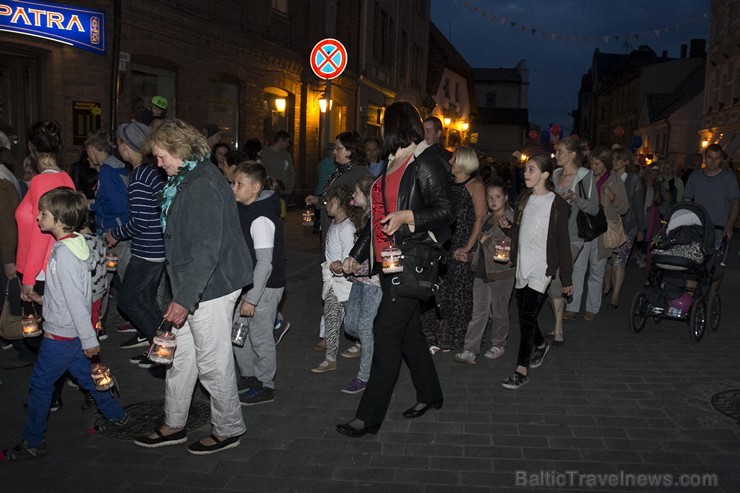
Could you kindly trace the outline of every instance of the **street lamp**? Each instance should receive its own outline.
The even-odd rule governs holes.
[[[319,101],[319,105],[321,113],[326,113],[327,109],[327,105],[329,110],[331,110],[333,105],[333,100],[329,99],[328,102],[328,106],[327,103],[327,99],[325,98],[320,98]]]
[[[451,122],[451,118],[450,117],[446,117],[442,120],[446,128],[447,127],[449,126]]]
[[[276,98],[274,101],[277,112],[282,113],[285,111],[286,107],[286,99],[282,98]]]

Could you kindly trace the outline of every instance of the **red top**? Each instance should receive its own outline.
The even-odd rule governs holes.
[[[374,184],[371,193],[371,204],[373,240],[373,248],[376,262],[382,262],[381,251],[391,244],[392,237],[385,235],[382,231],[383,226],[380,221],[385,217],[386,213],[383,202],[382,190],[381,189],[382,179],[377,179]],[[395,212],[397,206],[398,192],[401,179],[407,167],[413,156],[412,154],[401,167],[386,175],[385,192],[385,196],[388,213]]]
[[[17,271],[23,273],[22,284],[27,285],[34,285],[37,277],[40,272],[45,270],[55,239],[53,235],[42,232],[37,224],[36,219],[39,214],[38,203],[40,197],[49,190],[63,186],[75,189],[74,183],[66,172],[47,172],[34,176],[30,183],[28,191],[14,213],[18,229],[18,242],[16,262]]]

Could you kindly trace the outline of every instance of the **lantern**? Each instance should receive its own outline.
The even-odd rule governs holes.
[[[105,391],[111,388],[115,384],[115,380],[112,375],[109,367],[101,363],[94,363],[91,367],[91,377],[95,386],[98,391]]]
[[[314,221],[314,207],[310,205],[306,205],[306,206],[302,214],[302,223],[304,227],[313,227]]]
[[[251,318],[245,318],[238,318],[234,323],[232,327],[232,345],[239,347],[243,347],[249,332],[249,329]]]
[[[382,271],[386,274],[398,273],[403,271],[403,267],[401,263],[402,255],[402,251],[398,248],[394,246],[388,246],[381,252],[382,264]]]
[[[109,272],[117,272],[118,256],[112,253],[108,253],[105,258],[105,262],[106,270]]]
[[[147,358],[156,363],[164,365],[168,365],[172,363],[177,345],[176,340],[176,335],[171,331],[162,329],[158,329],[149,350]]]
[[[504,263],[509,261],[510,255],[510,240],[506,239],[501,240],[497,240],[495,244],[494,257],[494,261]]]
[[[40,319],[35,313],[22,317],[21,324],[23,336],[28,338],[40,336],[42,332],[40,325]]]

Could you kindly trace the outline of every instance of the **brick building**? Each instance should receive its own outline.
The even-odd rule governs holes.
[[[298,0],[219,0],[211,3],[192,0],[74,0],[70,3],[36,2],[32,6],[13,0],[0,5],[0,128],[17,141],[13,152],[21,159],[26,147],[25,130],[37,120],[54,119],[62,123],[64,144],[63,164],[77,159],[84,136],[95,128],[113,129],[117,123],[139,118],[151,97],[158,94],[169,99],[168,117],[178,117],[201,129],[207,123],[216,123],[223,129],[223,140],[237,147],[250,137],[266,141],[276,130],[287,130],[293,137],[292,150],[296,167],[296,192],[312,190],[317,178],[316,164],[321,155],[322,137],[331,141],[338,132],[356,128],[362,135],[377,135],[382,109],[396,98],[421,96],[426,83],[426,49],[428,37],[429,0],[382,1]],[[332,81],[331,109],[323,116],[318,101],[325,96],[326,83],[312,72],[309,61],[312,46],[325,37],[338,38],[347,49],[348,66],[342,75]],[[79,46],[59,43],[72,33],[85,38]],[[95,24],[97,46],[90,46]],[[81,24],[69,23],[78,14]],[[88,20],[90,10],[97,20]]]

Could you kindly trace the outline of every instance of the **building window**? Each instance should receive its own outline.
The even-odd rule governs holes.
[[[401,38],[399,50],[398,77],[399,81],[402,85],[406,83],[407,69],[408,69],[407,64],[408,39],[408,35],[406,31],[401,31]]]
[[[450,79],[445,77],[444,81],[443,90],[443,94],[445,98],[449,99],[450,97],[450,89],[449,91]]]
[[[415,43],[413,43],[412,52],[412,79],[411,84],[413,88],[421,89],[422,87],[421,70],[420,66],[423,54],[422,49]]]
[[[212,76],[209,81],[208,122],[217,124],[221,130],[221,142],[225,142],[233,147],[238,148],[239,144],[238,138],[239,102],[240,87],[237,81],[218,76]]]
[[[286,15],[288,14],[288,0],[271,0],[271,5],[272,9]]]
[[[387,65],[392,65],[394,60],[393,53],[394,27],[394,22],[387,11],[383,10],[377,2],[375,5],[374,28],[374,57],[377,62]]]
[[[460,101],[459,90],[459,82],[456,82],[455,85],[455,101],[458,102]]]
[[[485,106],[488,108],[495,108],[496,106],[496,94],[494,93],[487,93],[486,95]]]
[[[131,119],[138,121],[146,120],[147,109],[150,104],[151,98],[156,95],[162,96],[167,99],[168,103],[167,110],[167,118],[176,118],[176,72],[134,63],[132,63],[131,76],[132,83],[131,90],[132,104]]]

